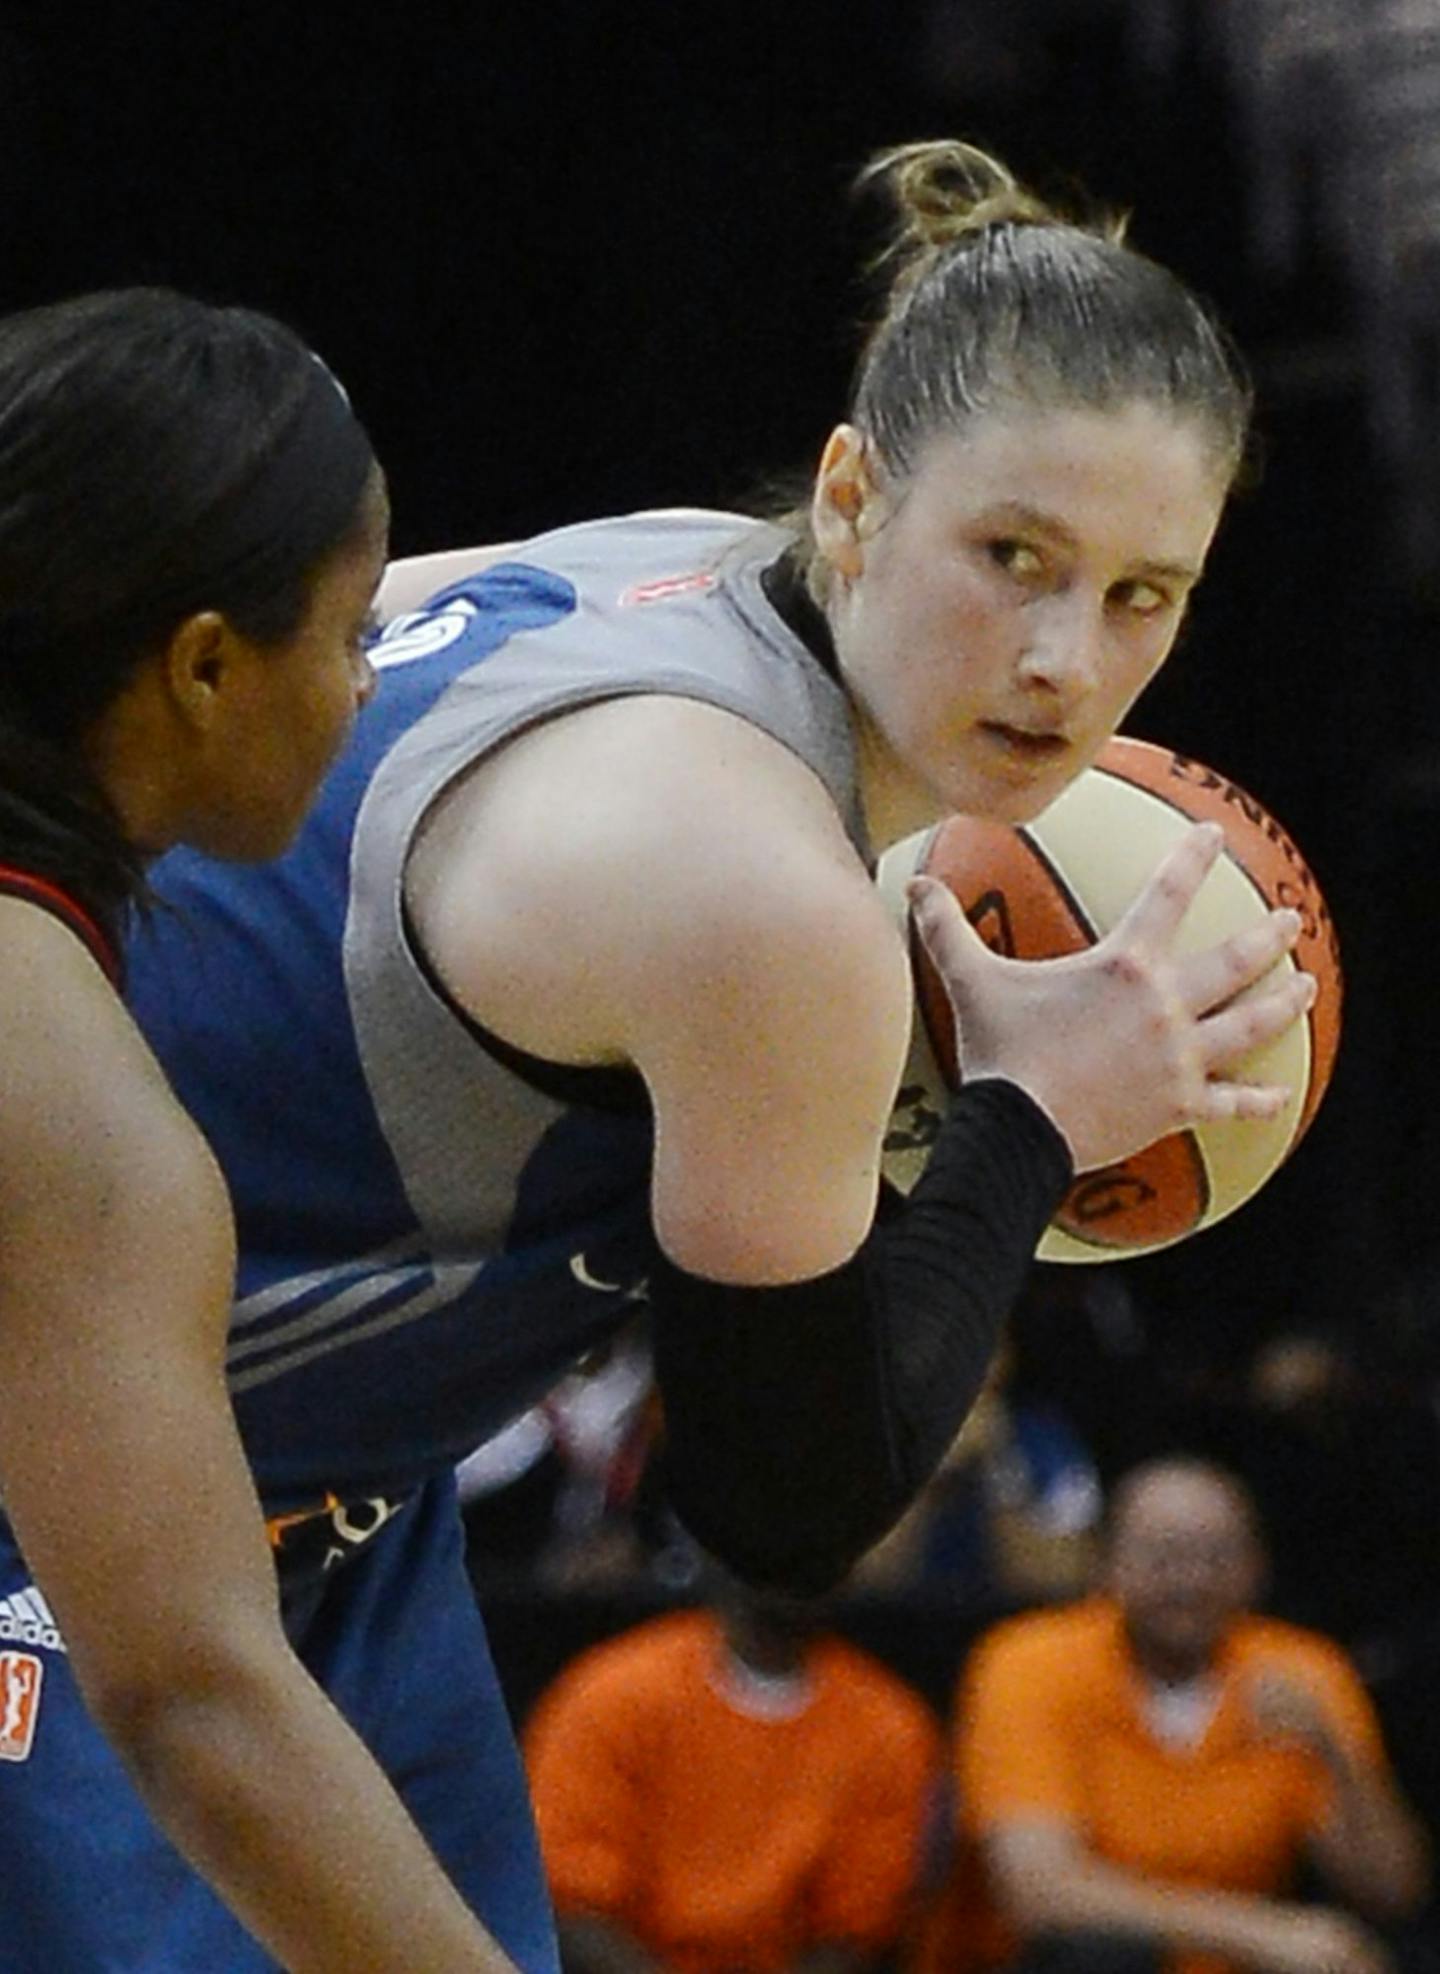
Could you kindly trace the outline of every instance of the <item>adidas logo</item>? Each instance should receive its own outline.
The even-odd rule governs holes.
[[[0,1599],[0,1645],[8,1642],[62,1652],[67,1650],[47,1602],[41,1592],[33,1585]]]

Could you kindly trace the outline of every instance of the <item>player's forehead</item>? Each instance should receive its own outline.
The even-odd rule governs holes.
[[[926,442],[905,490],[905,500],[926,502],[937,512],[952,509],[958,519],[993,519],[995,526],[1052,535],[1058,545],[1098,544],[1129,560],[1194,580],[1202,566],[1228,491],[1228,475],[1217,459],[1212,437],[1198,419],[1135,400],[1113,408],[1017,403],[978,413],[959,427],[940,427]]]

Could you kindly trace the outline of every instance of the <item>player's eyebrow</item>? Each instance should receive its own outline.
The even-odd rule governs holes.
[[[1020,501],[1005,501],[985,510],[980,519],[984,525],[1016,526],[1026,531],[1043,535],[1073,550],[1080,545],[1073,531],[1057,516]],[[1192,586],[1200,580],[1203,570],[1187,563],[1145,559],[1129,566],[1133,575],[1168,579],[1185,586]]]

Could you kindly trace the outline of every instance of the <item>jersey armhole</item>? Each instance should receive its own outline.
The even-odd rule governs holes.
[[[563,1065],[525,1052],[481,1024],[454,1000],[419,941],[407,907],[402,903],[402,924],[411,957],[425,982],[484,1051],[500,1065],[536,1091],[564,1105],[586,1107],[617,1115],[646,1116],[651,1109],[648,1091],[638,1071],[628,1067]]]
[[[118,991],[121,983],[121,967],[118,949],[95,918],[61,887],[35,874],[0,864],[0,896],[15,897],[49,912],[78,937]]]

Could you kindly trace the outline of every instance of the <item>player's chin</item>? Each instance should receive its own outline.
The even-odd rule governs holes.
[[[993,743],[978,751],[978,757],[959,764],[952,774],[939,777],[942,811],[1018,827],[1036,819],[1069,787],[1094,758],[1095,750],[1068,744],[1028,748]]]
[[[214,818],[209,828],[193,831],[188,838],[193,847],[225,863],[266,863],[283,856],[294,843],[313,799],[313,790],[307,785],[304,791],[281,798],[273,796],[251,809]]]
[[[946,805],[955,812],[984,820],[1016,827],[1035,821],[1071,785],[1084,763],[1077,759],[1072,771],[1060,772],[1053,767],[1032,774],[1008,776],[1002,780],[990,776],[978,787],[971,787],[963,800]]]
[[[1037,820],[1066,790],[1075,778],[1072,774],[1059,778],[1049,778],[1022,793],[997,820],[1002,820],[1014,826],[1020,826]]]
[[[349,730],[348,724],[331,745],[303,769],[297,768],[286,786],[271,785],[263,800],[256,803],[232,848],[217,853],[227,861],[250,862],[270,862],[287,852],[298,836],[343,747],[343,741]]]

